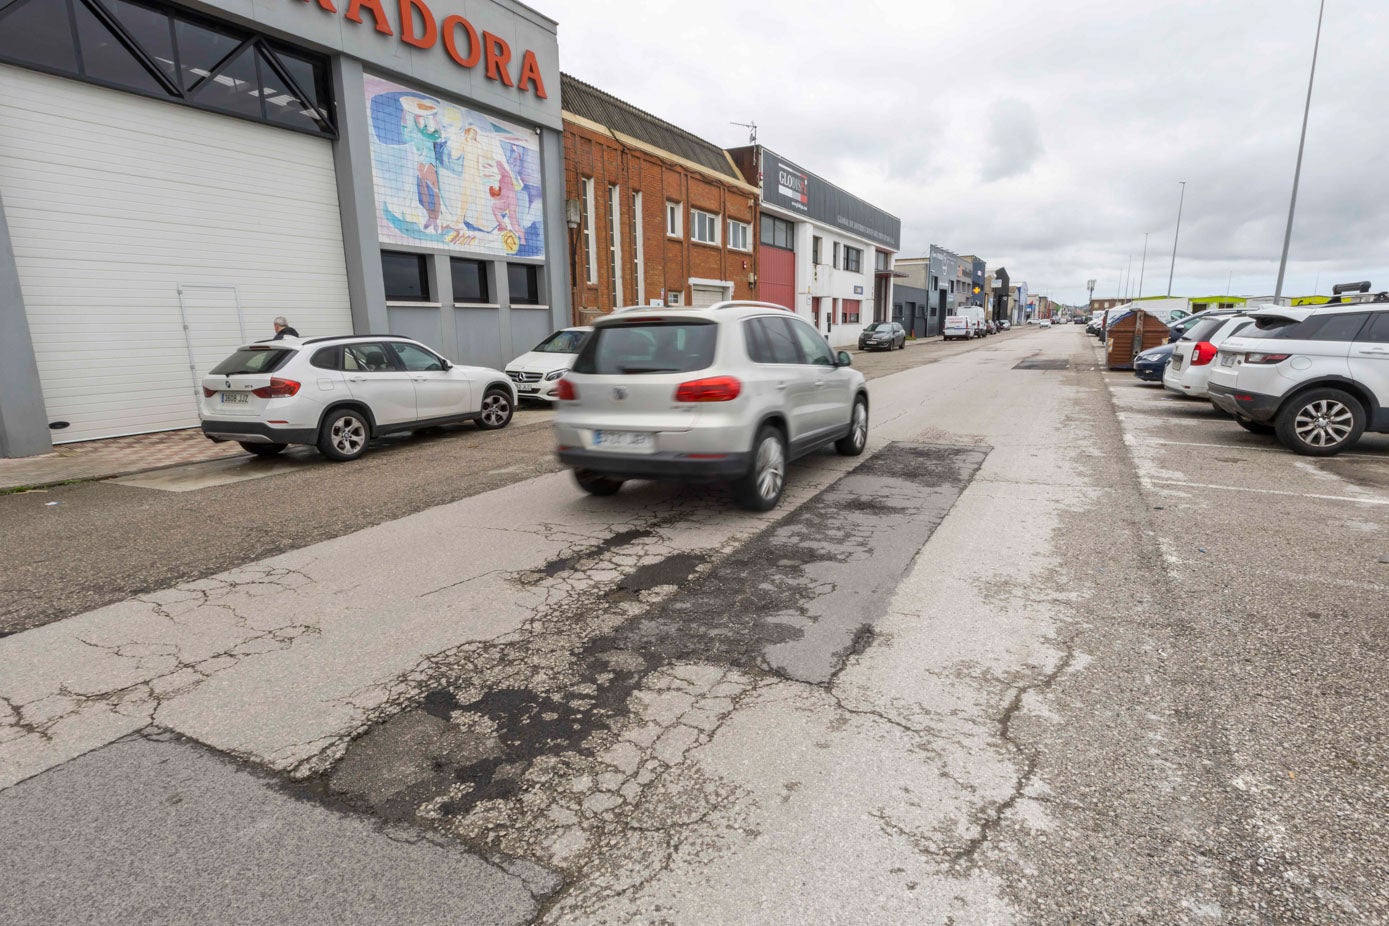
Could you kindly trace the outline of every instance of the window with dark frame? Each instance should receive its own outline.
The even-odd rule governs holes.
[[[510,293],[510,301],[512,305],[540,305],[539,269],[536,265],[509,263],[507,267]]]
[[[254,32],[207,19],[151,0],[17,0],[0,7],[0,61],[36,68],[97,84],[328,137],[336,137],[326,59],[288,48]]]
[[[862,273],[862,259],[863,253],[861,249],[851,247],[846,245],[843,250],[844,265],[844,269],[849,272]]]
[[[812,263],[817,266],[822,262],[821,258],[823,238],[819,236],[812,236]]]
[[[761,218],[760,229],[760,240],[762,244],[789,250],[794,250],[794,226],[791,222],[769,215],[764,214]]]
[[[475,303],[488,304],[492,302],[487,271],[487,261],[458,258],[450,258],[450,272],[455,303]]]
[[[386,301],[425,302],[430,301],[430,290],[427,271],[427,257],[421,254],[387,251],[382,251],[381,255]]]

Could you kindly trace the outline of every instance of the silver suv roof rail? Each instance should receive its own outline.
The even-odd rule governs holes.
[[[775,309],[786,312],[794,312],[783,305],[763,301],[747,300],[723,300],[715,303],[708,308],[712,310],[717,310],[729,308],[751,307]]]

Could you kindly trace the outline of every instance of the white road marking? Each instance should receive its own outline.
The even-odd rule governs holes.
[[[1258,447],[1241,444],[1210,443],[1181,441],[1158,439],[1146,439],[1144,443],[1180,446],[1203,447],[1237,451],[1241,452],[1250,451],[1284,454],[1290,453],[1280,447]],[[1389,456],[1382,454],[1356,453],[1342,453],[1335,456],[1338,460],[1347,458],[1370,459],[1389,461]]]
[[[1341,501],[1379,505],[1389,505],[1389,499],[1373,498],[1365,498],[1265,489],[1250,487],[1208,484],[1181,481],[1159,480],[1142,477],[1146,487],[1169,486],[1210,489],[1294,497],[1301,498]]]

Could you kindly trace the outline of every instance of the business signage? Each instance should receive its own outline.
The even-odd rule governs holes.
[[[548,98],[535,52],[528,49],[519,54],[519,64],[513,64],[514,51],[504,38],[486,30],[479,31],[467,18],[455,13],[439,18],[424,0],[396,0],[393,4],[398,15],[394,22],[399,27],[399,42],[425,51],[442,44],[442,52],[460,68],[468,70],[481,66],[486,78],[507,87],[530,93],[543,100]],[[396,36],[392,21],[384,6],[393,0],[346,0],[342,15],[345,20],[365,27],[364,14],[370,19],[371,27],[383,35]],[[339,12],[334,0],[299,0],[304,3],[316,4],[326,14],[335,15]]]
[[[856,285],[852,288],[855,295],[862,295],[864,292],[864,287],[861,285]]]
[[[895,251],[900,247],[901,220],[852,195],[769,150],[762,148],[761,181],[763,202],[839,229]]]

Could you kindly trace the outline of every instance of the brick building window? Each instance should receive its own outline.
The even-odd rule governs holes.
[[[613,183],[609,188],[609,241],[611,276],[611,305],[615,309],[623,304],[621,236],[620,189]]]
[[[667,236],[679,238],[683,236],[682,219],[682,203],[667,201],[666,206],[666,232]]]
[[[750,251],[750,225],[734,220],[729,220],[728,246],[733,249],[741,251]]]
[[[595,211],[595,205],[594,182],[593,178],[583,178],[582,182],[584,199],[583,243],[585,252],[586,272],[586,279],[589,284],[596,284],[598,279],[598,271],[594,237]]]
[[[713,245],[719,245],[719,219],[716,215],[698,210],[691,209],[691,238],[695,241]]]

